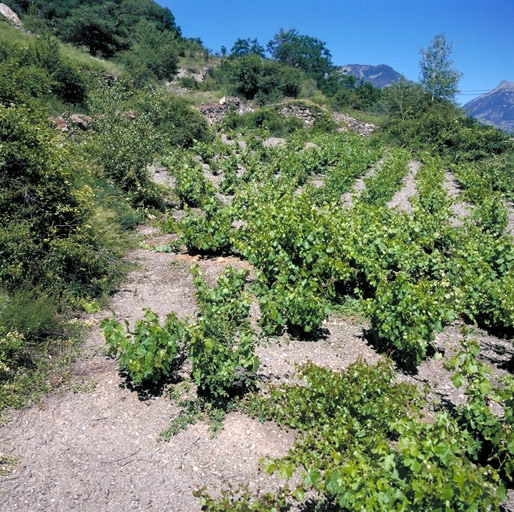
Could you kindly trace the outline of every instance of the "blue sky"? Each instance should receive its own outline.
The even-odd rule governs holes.
[[[492,89],[502,80],[514,81],[514,0],[320,0],[316,1],[298,0],[221,1],[203,0],[157,0],[159,4],[170,8],[185,37],[200,37],[206,46],[214,51],[219,51],[222,45],[230,49],[237,38],[256,37],[264,46],[280,28],[295,28],[300,32],[323,40],[331,52],[334,64],[388,64],[412,80],[417,80],[419,75],[419,48],[426,48],[436,34],[445,33],[448,41],[453,42],[453,66],[464,74],[460,82],[461,95],[457,98],[462,104],[484,91]]]

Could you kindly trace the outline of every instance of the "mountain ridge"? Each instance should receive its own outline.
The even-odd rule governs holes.
[[[339,72],[343,74],[352,75],[365,83],[370,83],[375,87],[380,89],[385,88],[405,78],[403,75],[390,66],[385,64],[374,65],[358,64],[347,64],[339,67]]]
[[[466,103],[463,107],[468,114],[485,124],[497,127],[509,133],[514,133],[514,82],[510,82],[506,80],[502,80],[499,85],[494,88],[490,91],[479,96]]]

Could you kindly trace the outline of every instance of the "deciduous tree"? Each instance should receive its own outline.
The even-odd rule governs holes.
[[[458,83],[462,75],[461,73],[452,67],[453,61],[451,60],[452,44],[446,41],[445,34],[438,34],[433,39],[427,49],[420,49],[421,58],[420,63],[420,82],[425,89],[431,95],[432,103],[436,98],[443,99],[452,101],[458,91]]]
[[[267,48],[274,60],[293,67],[297,67],[303,70],[306,74],[315,79],[318,85],[333,68],[330,51],[326,48],[325,43],[318,39],[310,36],[299,34],[297,30],[293,29],[286,31],[281,29],[268,44]]]

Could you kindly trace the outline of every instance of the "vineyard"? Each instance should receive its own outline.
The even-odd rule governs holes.
[[[211,497],[213,489],[196,490],[206,510],[282,510],[289,502],[310,500],[340,510],[497,510],[513,483],[514,463],[513,378],[503,369],[491,370],[473,333],[476,328],[504,338],[512,337],[514,325],[514,253],[507,195],[499,182],[490,182],[464,165],[454,166],[451,176],[443,160],[425,153],[415,166],[408,151],[375,144],[348,132],[333,135],[293,136],[284,145],[270,146],[255,138],[245,143],[199,143],[188,150],[174,150],[162,158],[179,205],[160,225],[162,243],[141,245],[146,250],[175,254],[185,252],[200,261],[233,260],[241,270],[228,266],[210,287],[197,265],[191,267],[198,312],[189,318],[178,318],[171,309],[162,327],[156,314],[149,309],[133,328],[108,318],[102,324],[110,353],[120,358],[120,367],[136,385],[163,382],[187,369],[197,397],[177,401],[183,411],[161,435],[169,441],[202,417],[216,428],[227,412],[236,409],[262,421],[272,421],[298,432],[297,440],[285,457],[261,460],[261,472],[280,475],[286,485],[258,498],[246,487],[225,489],[221,498]],[[269,345],[292,342],[310,344],[314,360],[318,340],[326,338],[330,319],[351,310],[368,321],[365,338],[374,351],[387,356],[371,364],[360,358],[345,369],[329,369],[306,360],[298,362],[297,375],[276,384],[267,384],[258,365]],[[427,381],[423,389],[412,378],[427,358],[440,366],[456,388],[464,388],[465,400],[449,408]],[[435,344],[436,334],[460,325],[461,336],[445,346]],[[409,175],[415,185],[408,207],[398,198]],[[461,186],[462,194],[449,195],[449,175]],[[507,343],[507,359],[503,368],[512,368],[512,346]],[[459,216],[457,205],[466,199],[472,207]]]
[[[440,97],[423,84],[400,82],[380,90],[338,72],[323,41],[282,29],[268,45],[269,59],[256,39],[237,39],[231,52],[215,55],[197,39],[184,38],[171,12],[146,0],[106,2],[18,2],[8,1],[27,23],[27,33],[0,22],[0,510],[5,511],[140,511],[312,512],[514,511],[514,144],[503,132],[470,119],[453,101],[453,90]],[[299,48],[315,50],[312,59],[294,61]]]

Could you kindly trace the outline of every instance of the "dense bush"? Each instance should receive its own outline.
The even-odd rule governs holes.
[[[111,113],[96,119],[94,125],[97,131],[92,143],[91,150],[103,166],[106,176],[113,180],[127,194],[133,206],[162,207],[162,201],[155,185],[151,180],[147,167],[153,161],[156,148],[156,138],[155,131],[149,121],[141,116],[131,119],[120,113]]]
[[[175,20],[169,9],[160,6],[152,0],[121,0],[117,1],[107,0],[77,2],[73,0],[37,0],[29,2],[22,0],[7,0],[6,4],[22,15],[25,23],[31,30],[36,29],[48,28],[55,32],[61,39],[79,46],[86,46],[92,55],[101,55],[107,57],[111,57],[121,50],[129,48],[132,44],[131,35],[140,20],[144,20],[150,23],[160,32],[167,31],[179,36],[180,30],[175,24]]]
[[[108,276],[108,254],[101,255],[94,232],[87,222],[93,212],[89,188],[74,189],[71,169],[67,168],[64,150],[59,147],[44,115],[22,106],[11,106],[0,109],[0,139],[3,149],[1,161],[0,194],[0,217],[3,228],[0,235],[0,280],[11,289],[26,281],[43,284],[50,289],[67,289],[78,295],[97,294],[102,281]]]
[[[416,150],[429,150],[434,154],[438,154],[451,161],[476,161],[503,153],[508,149],[505,139],[505,135],[499,130],[481,125],[475,120],[465,115],[464,111],[446,100],[433,99],[419,85],[402,82],[387,89],[383,94],[388,117],[383,126],[386,139],[393,143],[400,144]]]
[[[150,88],[144,93],[133,99],[132,107],[139,111],[146,121],[150,122],[156,131],[158,150],[163,151],[169,146],[189,147],[198,141],[210,141],[211,138],[206,120],[198,111],[193,109],[181,98],[162,91],[154,90]]]
[[[79,104],[85,101],[87,93],[86,79],[82,72],[63,55],[59,42],[55,38],[45,35],[32,40],[27,47],[1,44],[0,49],[0,79],[3,83],[0,94],[4,100],[18,98],[25,96],[36,98],[52,94],[67,103],[75,103]]]
[[[225,85],[232,92],[247,99],[255,99],[260,105],[278,101],[284,96],[295,97],[299,95],[302,84],[307,78],[300,70],[264,59],[254,53],[237,58],[224,60],[219,68],[214,71],[214,77],[218,83]]]
[[[126,64],[132,76],[137,83],[142,83],[151,78],[159,80],[172,77],[175,73],[177,68],[180,42],[175,32],[158,30],[154,23],[143,19],[135,26],[134,33],[134,42],[132,48],[120,55],[120,59]]]
[[[234,131],[245,132],[249,129],[252,130],[260,130],[266,134],[270,134],[278,137],[282,137],[302,129],[305,127],[304,123],[300,120],[293,116],[286,118],[279,115],[275,108],[264,107],[254,112],[240,115],[234,112],[227,115],[223,121],[223,127]]]

